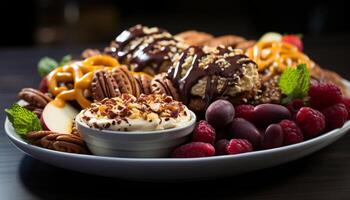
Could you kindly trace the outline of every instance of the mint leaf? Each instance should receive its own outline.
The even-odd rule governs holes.
[[[49,57],[44,57],[41,59],[40,60],[38,64],[38,72],[41,77],[43,77],[50,73],[53,70],[58,67],[58,65],[57,61]]]
[[[43,130],[41,126],[40,121],[36,115],[32,112],[24,108],[17,104],[14,104],[11,108],[7,109],[4,110],[7,114],[9,120],[12,124],[15,130],[21,137],[25,137],[28,132],[34,131],[38,131]]]
[[[71,55],[67,55],[63,57],[62,58],[59,63],[59,66],[63,66],[69,63],[70,61],[71,63],[72,57]]]
[[[281,90],[281,92],[287,96],[286,98],[282,100],[282,103],[287,103],[297,98],[302,99],[307,96],[309,88],[310,80],[310,74],[307,68],[306,64],[300,64],[295,68],[288,67],[282,74],[279,80],[278,85]]]

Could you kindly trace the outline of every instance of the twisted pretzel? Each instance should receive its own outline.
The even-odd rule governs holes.
[[[312,68],[315,66],[314,62],[310,60],[308,56],[299,51],[296,47],[290,44],[281,42],[258,42],[252,47],[248,49],[246,53],[248,57],[255,61],[259,67],[259,71],[262,71],[268,69],[271,74],[283,72],[287,67],[295,67],[299,64],[306,64],[308,68]]]
[[[84,90],[89,89],[93,76],[94,72],[103,68],[106,69],[111,69],[120,66],[119,62],[115,59],[109,56],[105,55],[98,55],[87,58],[86,60],[74,62],[62,67],[57,68],[50,73],[47,78],[49,91],[56,97],[54,101],[59,106],[63,106],[65,101],[76,100],[83,109],[87,107],[92,103],[84,95]],[[74,89],[69,89],[65,86],[58,86],[58,82],[74,82]]]

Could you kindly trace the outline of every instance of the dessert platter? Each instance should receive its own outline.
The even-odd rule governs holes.
[[[137,25],[122,32],[104,50],[86,49],[77,57],[66,56],[59,61],[46,57],[39,61],[38,70],[42,80],[37,88],[23,88],[18,94],[19,101],[5,110],[8,117],[5,122],[5,130],[10,140],[21,150],[33,157],[56,166],[86,173],[129,179],[155,180],[200,179],[222,177],[252,171],[285,163],[310,154],[334,142],[350,129],[350,113],[349,82],[334,72],[322,68],[303,52],[303,44],[300,36],[268,32],[257,40],[250,40],[234,35],[214,36],[210,34],[191,30],[173,35],[162,28]]]

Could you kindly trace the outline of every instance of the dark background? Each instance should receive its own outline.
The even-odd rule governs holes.
[[[139,23],[151,26],[158,26],[166,29],[175,34],[184,30],[193,29],[210,32],[216,35],[225,34],[236,34],[251,38],[255,38],[268,31],[275,31],[283,33],[302,33],[306,38],[322,36],[341,37],[350,33],[349,12],[345,1],[330,0],[326,1],[309,1],[305,0],[281,1],[254,0],[224,1],[217,0],[207,1],[192,1],[188,0],[164,1],[145,0],[141,1],[131,0],[121,0],[117,1],[107,0],[64,0],[60,1],[48,0],[31,0],[23,1],[14,0],[1,2],[0,9],[1,28],[0,35],[0,47],[23,46],[55,46],[59,45],[72,46],[91,44],[106,44],[124,29]]]

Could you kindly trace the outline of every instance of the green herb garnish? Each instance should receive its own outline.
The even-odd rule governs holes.
[[[310,82],[310,74],[308,69],[307,68],[306,64],[300,64],[295,68],[288,67],[282,74],[279,80],[278,85],[281,90],[283,94],[287,95],[287,97],[281,100],[283,104],[290,102],[294,99],[302,99],[306,97],[308,93]]]
[[[41,58],[38,64],[38,72],[41,77],[43,77],[50,73],[50,72],[58,67],[65,65],[71,61],[72,59],[71,55],[67,55],[63,57],[59,62],[54,59],[49,57],[45,57]]]
[[[21,137],[25,137],[28,132],[34,131],[38,131],[43,130],[41,126],[40,121],[36,115],[32,112],[24,108],[17,104],[14,104],[11,108],[7,109],[4,110],[7,114],[9,120],[12,124],[15,130]]]

